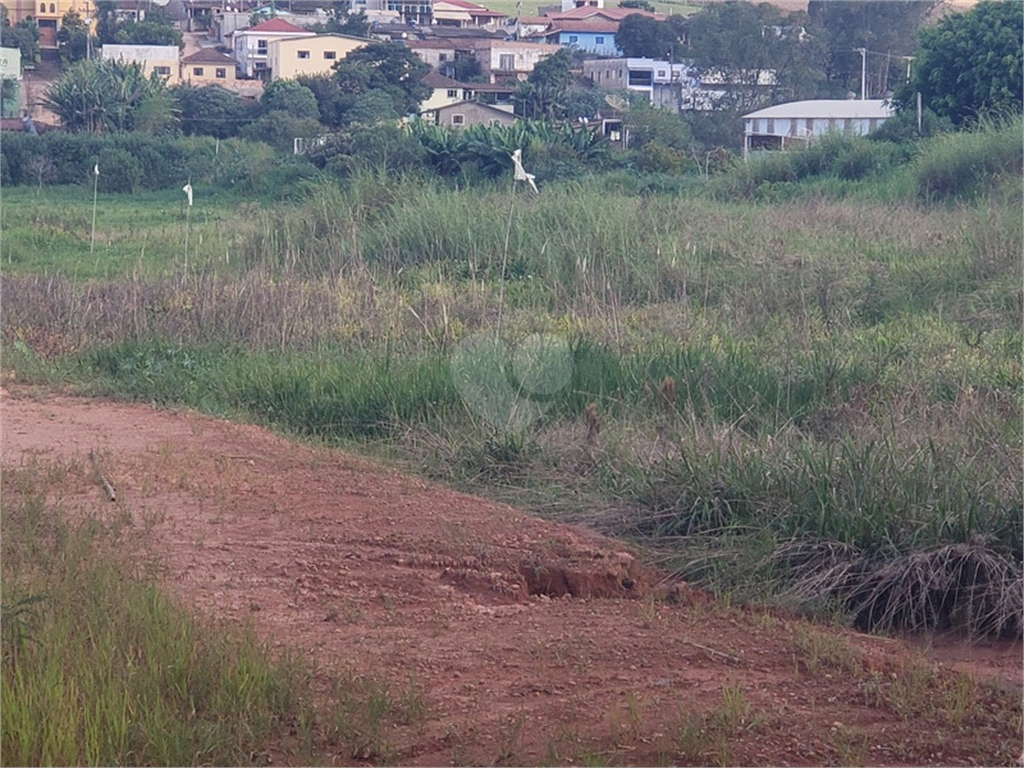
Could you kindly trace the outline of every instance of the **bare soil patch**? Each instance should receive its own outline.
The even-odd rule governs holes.
[[[908,642],[819,627],[765,610],[724,606],[687,586],[669,584],[626,546],[583,529],[547,522],[520,511],[421,482],[345,453],[296,443],[261,428],[218,420],[194,413],[106,402],[14,386],[0,390],[3,466],[49,461],[67,468],[65,505],[130,511],[139,544],[159,556],[166,588],[199,611],[241,623],[253,622],[259,633],[277,646],[305,649],[325,669],[388,680],[395,690],[420,690],[426,714],[387,733],[387,749],[368,756],[326,746],[325,762],[390,761],[410,765],[578,763],[796,765],[859,763],[877,765],[1013,764],[1020,752],[1020,717],[996,726],[984,718],[999,690],[1021,691],[1020,643]],[[112,505],[91,469],[92,449],[118,494]],[[956,702],[966,686],[975,694],[962,712]]]

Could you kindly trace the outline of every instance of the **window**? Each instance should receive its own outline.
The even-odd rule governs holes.
[[[499,54],[499,70],[504,71],[513,71],[515,68],[515,56],[512,54]]]
[[[221,79],[226,79],[226,68],[216,68],[215,73],[215,77]]]
[[[297,55],[298,59],[310,59],[310,51],[306,50],[298,50]]]
[[[158,75],[165,76],[170,76],[170,66],[157,66],[153,69]]]
[[[772,118],[768,118],[767,121],[766,133],[770,134],[774,134],[775,130],[774,119]]]
[[[577,43],[578,43],[578,39],[579,39],[577,35],[570,35],[568,39],[568,40],[570,44]]]
[[[445,53],[440,53],[439,52],[438,57],[439,62],[442,62],[447,61],[448,57],[449,56]]]
[[[193,75],[197,77],[202,77],[204,73],[204,68],[200,67],[194,67],[193,70]]]
[[[657,75],[660,79],[665,77],[665,70],[658,70]]]
[[[336,51],[324,51],[323,56],[324,60],[334,60],[338,57]]]
[[[41,3],[40,6],[40,11],[41,13],[45,13],[46,12],[46,8],[45,3]]]
[[[257,52],[261,54],[267,54],[267,40],[257,40]]]
[[[55,13],[56,11],[55,5],[54,3],[50,3],[49,9],[50,7],[50,13]]]
[[[465,121],[464,115],[460,114],[452,115],[452,125],[463,125]]]
[[[447,97],[450,98],[457,98],[458,94],[457,90],[455,89],[448,89],[447,92]]]
[[[602,36],[596,36],[595,39],[595,44],[598,45],[603,45],[605,42],[605,38]]]

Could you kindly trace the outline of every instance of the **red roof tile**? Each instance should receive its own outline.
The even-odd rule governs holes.
[[[281,19],[273,18],[256,25],[244,31],[249,32],[295,32],[307,34],[309,31]]]

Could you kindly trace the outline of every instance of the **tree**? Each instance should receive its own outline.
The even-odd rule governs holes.
[[[967,13],[946,15],[935,26],[921,29],[914,65],[913,81],[898,90],[894,99],[898,109],[904,111],[915,108],[917,91],[921,93],[923,104],[941,118],[948,118],[954,126],[961,127],[984,115],[1017,114],[1021,112],[1024,89],[1024,15],[1018,3],[983,0]]]
[[[313,93],[317,103],[320,122],[326,126],[333,127],[338,127],[344,124],[344,113],[353,103],[353,97],[345,97],[337,79],[329,75],[305,75],[297,77],[297,82],[309,89]]]
[[[320,111],[316,97],[312,90],[295,80],[277,80],[267,84],[260,101],[265,111],[283,111],[297,118],[312,119],[319,119]]]
[[[65,65],[69,63],[85,59],[88,52],[88,29],[84,21],[76,11],[72,10],[63,15],[60,28],[55,35],[62,61]]]
[[[404,45],[400,43],[375,41],[348,54],[345,58],[334,65],[335,76],[341,88],[354,96],[369,90],[386,90],[399,102],[402,114],[417,113],[420,103],[430,95],[430,89],[421,82],[424,75],[430,71],[430,67]]]
[[[236,135],[241,127],[250,120],[249,112],[239,95],[218,85],[210,85],[196,88],[190,85],[179,85],[169,91],[177,101],[181,131],[187,135],[207,135],[219,138],[226,138]]]
[[[169,101],[173,98],[166,88],[163,78],[154,72],[147,79],[140,64],[108,60],[87,60],[78,62],[67,69],[63,75],[49,87],[42,100],[44,106],[56,114],[64,127],[70,130],[98,133],[133,130],[134,124],[134,112],[144,103],[149,114],[160,112],[153,100],[164,99]]]
[[[177,27],[147,20],[142,22],[127,20],[120,24],[113,40],[119,44],[176,46],[180,49],[184,49],[184,42],[182,33]]]
[[[393,98],[388,92],[380,90],[369,90],[356,97],[353,104],[345,113],[346,123],[368,126],[387,121],[396,121],[400,117]]]
[[[619,8],[629,8],[642,10],[653,13],[657,12],[655,6],[647,0],[623,0],[619,4]]]
[[[799,12],[787,16],[775,7],[765,3],[757,6],[747,3],[715,3],[705,7],[687,20],[685,53],[701,77],[713,79],[724,86],[718,109],[730,111],[748,111],[769,102],[789,98],[807,98],[812,96],[823,74],[819,62],[819,45],[804,32],[805,16]]]
[[[322,127],[317,120],[309,118],[299,118],[282,111],[271,111],[239,130],[239,137],[249,140],[265,142],[281,152],[293,152],[294,138],[312,139],[322,132]]]
[[[937,0],[811,0],[808,5],[807,31],[822,48],[821,59],[824,76],[824,94],[839,98],[848,92],[860,94],[862,63],[861,55],[855,48],[865,48],[867,52],[864,62],[868,94],[877,97],[898,86],[905,79],[906,63],[901,57],[911,54],[916,46],[917,30],[937,4]]]
[[[40,36],[39,28],[34,19],[24,19],[16,25],[11,26],[6,7],[0,4],[0,46],[20,49],[23,64],[34,64],[40,62],[40,51],[38,43]]]
[[[314,24],[308,27],[310,31],[317,34],[324,33],[342,34],[357,37],[368,37],[370,30],[370,22],[363,10],[353,15],[348,9],[341,8],[342,3],[335,3],[333,7],[329,9],[330,16],[326,22]]]
[[[96,33],[97,40],[101,46],[110,43],[115,43],[115,37],[118,27],[118,23],[116,15],[116,5],[114,0],[99,0],[96,5],[97,16]]]
[[[566,48],[562,48],[536,64],[525,82],[521,83],[513,97],[517,112],[521,116],[537,119],[545,118],[554,119],[560,111],[560,102],[573,81],[572,71],[575,64],[574,53]]]
[[[615,35],[615,43],[625,57],[665,59],[671,56],[674,49],[680,42],[679,32],[675,25],[666,21],[658,21],[642,14],[631,14],[622,20]]]

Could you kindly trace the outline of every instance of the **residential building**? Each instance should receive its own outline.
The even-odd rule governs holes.
[[[506,14],[490,10],[480,5],[464,0],[434,0],[432,7],[432,24],[440,26],[459,27],[472,27],[493,26],[504,22],[507,18]]]
[[[142,65],[143,71],[147,77],[154,72],[161,76],[165,77],[167,85],[173,85],[178,83],[180,79],[180,49],[176,46],[157,46],[135,45],[105,44],[101,50],[101,58],[105,60],[113,60],[128,63],[137,63]]]
[[[495,107],[511,113],[515,109],[511,98],[517,89],[514,87],[501,84],[478,83],[471,83],[472,97],[480,103]]]
[[[473,56],[472,47],[466,45],[464,41],[455,38],[429,39],[417,39],[405,39],[405,46],[426,63],[436,69],[443,69],[457,59],[460,53],[464,55]]]
[[[254,15],[253,11],[235,11],[212,8],[211,30],[218,43],[227,44],[234,33],[249,28]],[[305,14],[291,13],[281,9],[276,9],[272,17],[268,15],[266,20],[274,18],[284,21],[306,31],[306,35],[311,33],[305,28],[317,23],[325,23],[330,17],[323,9],[315,9],[310,13]]]
[[[653,107],[677,112],[691,110],[712,111],[754,101],[764,101],[769,98],[776,83],[775,73],[769,69],[731,76],[718,72],[700,73],[688,63],[644,58],[605,58],[583,61],[583,74],[597,87],[614,90],[628,90],[644,94]]]
[[[424,118],[438,125],[444,125],[459,128],[480,124],[485,125],[508,125],[514,123],[517,119],[514,114],[502,109],[473,101],[464,101],[439,107],[429,112],[422,114]]]
[[[403,22],[412,26],[423,26],[431,24],[432,12],[430,0],[386,0],[386,10],[398,13]]]
[[[663,21],[667,19],[667,15],[631,8],[606,8],[589,5],[582,5],[562,12],[550,12],[545,15],[554,22],[568,20],[599,19],[618,23],[628,16],[633,15],[642,15],[658,21]]]
[[[268,62],[269,46],[271,41],[295,37],[309,36],[309,31],[281,19],[273,18],[248,29],[237,31],[232,34],[232,49],[240,72],[244,77],[265,79],[269,76]]]
[[[540,35],[547,43],[577,49],[600,56],[613,57],[620,53],[615,43],[615,37],[620,22],[599,18],[573,19],[552,20],[549,26]]]
[[[433,69],[421,79],[422,83],[432,89],[431,95],[420,104],[419,113],[430,112],[440,107],[471,100],[474,98],[473,86],[461,83],[451,78],[445,76]]]
[[[561,5],[562,12],[566,12],[581,7],[591,7],[603,9],[604,7],[604,0],[562,0]]]
[[[314,75],[329,74],[336,63],[346,58],[349,53],[365,46],[372,41],[368,39],[332,33],[283,38],[269,41],[267,64],[271,80],[292,79],[302,75]]]
[[[13,48],[1,47],[0,52],[0,82],[4,82],[4,86],[0,91],[0,118],[15,118],[20,117],[21,109],[20,103],[22,74],[21,69],[21,52],[19,48]]]
[[[93,0],[4,0],[3,5],[8,9],[8,19],[12,25],[28,18],[34,18],[38,23],[40,35],[39,46],[45,49],[57,49],[56,34],[60,27],[63,16],[70,11],[76,11],[83,20],[94,20],[95,13]]]
[[[583,74],[597,87],[614,90],[626,90],[643,93],[654,107],[677,112],[686,107],[691,91],[699,87],[699,83],[687,65],[668,61],[645,58],[610,58],[583,61]]]
[[[198,87],[215,84],[231,89],[236,81],[236,63],[234,59],[212,48],[204,48],[186,57],[181,60],[181,81]]]
[[[804,147],[816,137],[835,132],[850,136],[862,136],[874,130],[894,114],[894,109],[887,100],[848,100],[809,100],[779,104],[744,115],[744,159],[752,152],[773,151]]]
[[[482,75],[491,83],[525,80],[536,64],[559,50],[561,46],[538,43],[491,39],[472,40],[474,52],[480,63]]]

